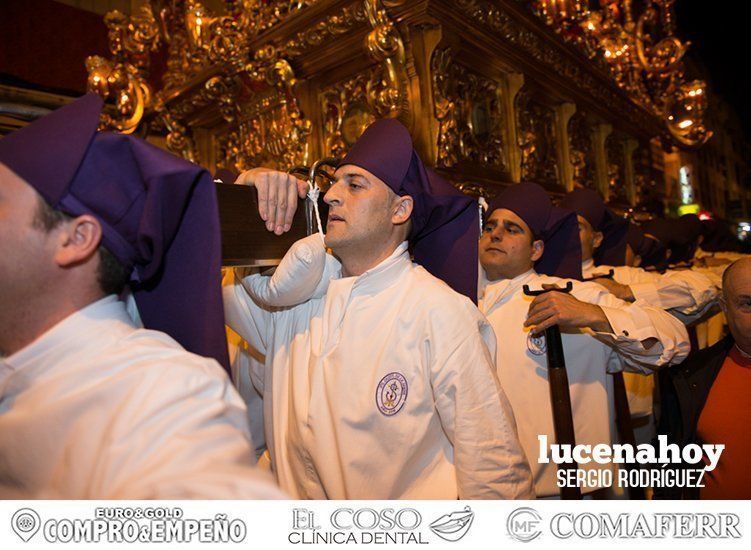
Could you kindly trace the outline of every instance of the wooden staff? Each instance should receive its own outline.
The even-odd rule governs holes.
[[[550,394],[553,417],[555,439],[557,444],[569,445],[572,449],[575,445],[575,434],[569,385],[559,326],[555,325],[545,329],[546,351]],[[524,285],[523,290],[525,295],[536,296],[549,292],[560,292],[569,293],[573,287],[572,283],[568,282],[565,288],[554,288],[535,291],[531,291],[528,285]],[[581,499],[581,492],[578,486],[571,487],[565,486],[560,488],[561,498],[565,500]],[[577,471],[576,463],[572,461],[558,465],[558,470]]]

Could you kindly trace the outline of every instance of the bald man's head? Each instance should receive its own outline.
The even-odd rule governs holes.
[[[723,297],[721,304],[727,318],[729,329],[739,348],[746,353],[751,354],[751,258],[742,258],[732,263],[725,271],[723,275]]]

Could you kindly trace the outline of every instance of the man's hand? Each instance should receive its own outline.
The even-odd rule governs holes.
[[[237,179],[235,183],[257,188],[259,214],[266,223],[266,228],[278,235],[289,230],[297,208],[298,197],[305,198],[308,188],[307,183],[287,173],[265,168],[256,168],[243,172]]]
[[[559,325],[561,329],[588,328],[597,332],[612,332],[612,328],[602,309],[596,305],[583,302],[566,293],[552,291],[535,297],[530,306],[524,327],[530,327],[534,335],[542,334],[544,330],[554,325]],[[546,289],[554,287],[554,285],[542,285]]]
[[[631,303],[635,301],[635,297],[632,292],[630,286],[619,283],[609,278],[599,278],[592,281],[606,288],[613,295],[620,299]]]

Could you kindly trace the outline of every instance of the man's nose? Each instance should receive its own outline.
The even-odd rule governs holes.
[[[341,204],[339,193],[339,186],[337,182],[334,182],[325,194],[323,199],[326,204],[331,205],[337,205]]]
[[[496,241],[501,241],[503,237],[504,232],[504,228],[502,226],[498,225],[491,230],[490,234],[491,240]]]

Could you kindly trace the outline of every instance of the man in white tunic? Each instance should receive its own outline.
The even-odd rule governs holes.
[[[133,137],[96,131],[102,104],[98,96],[89,95],[0,140],[0,435],[0,496],[7,498],[126,499],[157,498],[277,498],[283,495],[266,475],[255,468],[244,404],[220,366],[227,362],[219,279],[219,237],[214,185],[207,172]],[[129,280],[146,329],[138,328],[117,296]]]
[[[547,436],[548,445],[554,443],[553,422],[546,363],[545,328],[557,324],[561,330],[570,388],[576,444],[611,444],[615,438],[611,394],[612,386],[607,373],[627,369],[647,372],[671,361],[680,361],[688,352],[687,334],[681,323],[660,309],[623,302],[598,285],[574,280],[571,295],[553,291],[534,298],[523,293],[524,284],[537,291],[550,285],[565,286],[567,280],[580,278],[581,254],[575,213],[553,207],[546,193],[538,184],[513,184],[491,202],[479,247],[479,256],[482,267],[480,307],[505,345],[497,349],[497,366],[499,378],[514,411],[521,442],[532,467],[538,498],[559,495],[555,463],[537,462],[541,451],[538,436]],[[585,470],[611,468],[591,463],[579,466]],[[598,487],[582,487],[582,493],[593,493]]]
[[[566,196],[559,206],[574,211],[577,215],[582,252],[582,274],[585,279],[592,279],[604,286],[620,299],[631,303],[638,300],[681,315],[680,319],[686,322],[715,305],[719,295],[719,289],[705,275],[688,269],[680,270],[671,270],[663,274],[646,271],[642,268],[625,265],[628,227],[626,220],[620,219],[608,209],[600,195],[596,191],[588,189],[577,189]],[[600,277],[613,269],[613,279]]]
[[[300,242],[287,256],[279,269],[297,269],[297,253],[313,271],[311,291],[300,296],[302,281],[289,288],[292,298],[275,286],[273,304],[259,290],[266,284],[258,274],[224,290],[227,323],[267,358],[262,378],[266,432],[272,468],[282,488],[297,498],[378,499],[533,498],[530,471],[520,447],[510,409],[494,373],[495,340],[491,329],[471,300],[451,288],[470,294],[476,293],[477,262],[471,263],[479,234],[477,204],[434,173],[426,169],[415,152],[407,129],[394,119],[372,123],[340,165],[324,200],[330,207],[325,242],[337,258],[327,254],[318,234]],[[284,174],[254,171],[241,176],[240,182],[257,178],[285,180]]]
[[[608,289],[613,295],[629,303],[637,301],[664,309],[686,324],[701,317],[717,303],[719,289],[708,277],[692,269],[669,270],[663,274],[624,264],[627,254],[628,221],[615,215],[606,205],[599,193],[589,189],[577,189],[564,197],[559,206],[576,212],[577,216],[582,253],[582,273],[585,280],[590,279]],[[631,372],[623,374],[637,442],[649,443],[654,435],[653,401],[654,387],[654,376]],[[604,277],[612,270],[612,278]]]

